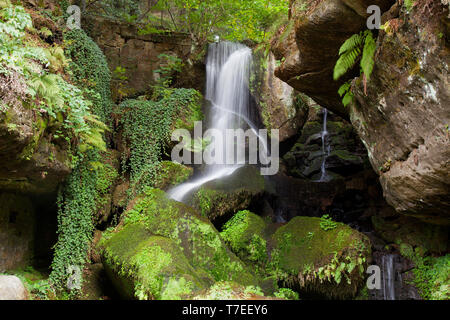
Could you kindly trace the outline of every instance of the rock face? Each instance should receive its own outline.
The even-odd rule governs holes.
[[[50,124],[36,113],[20,104],[12,105],[7,112],[0,112],[0,189],[11,191],[17,191],[25,193],[33,193],[38,194],[55,192],[57,187],[71,171],[67,151],[62,147],[57,144],[52,142]]]
[[[26,289],[19,278],[15,276],[0,275],[0,300],[27,300],[28,294]]]
[[[202,217],[192,208],[182,203],[168,199],[163,191],[156,189],[151,189],[143,196],[133,201],[129,211],[125,212],[125,218],[114,231],[105,233],[99,244],[103,263],[108,274],[121,293],[127,298],[150,299],[177,299],[184,298],[201,290],[206,289],[216,281],[234,281],[246,286],[254,284],[255,280],[246,267],[225,245],[218,232],[207,219]]]
[[[400,8],[396,5],[384,15],[382,23],[389,21],[387,32],[379,31],[374,71],[367,85],[367,96],[364,92],[362,79],[353,80],[352,90],[356,99],[350,108],[344,109],[336,92],[341,82],[332,80],[332,71],[336,62],[340,45],[350,36],[364,29],[367,15],[363,9],[371,4],[378,4],[384,13],[393,1],[347,1],[333,0],[321,2],[308,13],[297,10],[289,25],[280,32],[273,42],[273,52],[278,60],[285,58],[275,74],[294,88],[307,94],[324,107],[345,118],[350,119],[367,150],[372,167],[379,174],[385,198],[398,212],[411,215],[430,223],[449,224],[449,146],[448,124],[449,120],[448,61],[449,53],[444,39],[449,35],[444,19],[448,14],[448,7],[436,0],[414,6],[408,10],[404,6]],[[359,75],[358,70],[353,70],[344,81]]]
[[[447,16],[448,7],[444,10],[439,1],[431,1],[431,11],[421,5],[414,7],[409,15],[403,7],[399,17],[388,21],[397,30],[386,33],[382,33],[379,38],[374,72],[367,86],[367,97],[358,81],[354,81],[354,90],[357,102],[351,107],[350,114],[352,122],[362,140],[367,147],[372,165],[379,175],[386,199],[397,211],[414,216],[428,222],[443,224],[450,224],[450,182],[448,178],[450,173],[449,125],[450,121],[450,97],[448,71],[449,51],[444,39],[439,37],[439,32],[445,32],[444,37],[448,37],[448,29],[442,20]]]
[[[122,75],[127,78],[122,86],[117,78],[112,83],[114,99],[119,97],[119,89],[127,88],[125,94],[135,96],[148,90],[150,85],[154,83],[156,79],[155,70],[159,69],[161,62],[158,56],[161,54],[166,54],[174,56],[186,61],[191,52],[191,43],[187,34],[176,33],[166,34],[158,34],[140,35],[138,26],[109,19],[97,16],[85,16],[83,23],[83,28],[87,30],[89,34],[102,50],[107,58],[110,69],[113,71],[118,67],[125,68],[126,72]]]
[[[256,54],[255,60],[259,59],[259,67],[252,78],[253,82],[251,85],[252,94],[256,100],[261,119],[264,125],[268,130],[275,129],[279,129],[279,141],[283,142],[290,138],[296,136],[299,130],[305,122],[308,116],[308,109],[307,98],[301,95],[289,85],[276,77],[274,73],[277,61],[271,51],[267,57],[259,58],[260,54]]]
[[[35,231],[35,213],[32,204],[28,198],[8,193],[0,193],[0,272],[26,266],[30,261],[33,255]]]
[[[395,1],[383,0],[371,1],[361,0],[357,1],[345,0],[320,1],[314,8],[309,8],[303,11],[299,9],[295,10],[295,15],[288,25],[281,29],[278,34],[273,40],[272,45],[275,56],[278,60],[283,60],[282,64],[275,71],[275,75],[297,90],[308,95],[321,105],[332,110],[337,114],[348,119],[348,114],[341,103],[341,99],[337,93],[338,89],[342,83],[349,79],[342,78],[342,82],[335,82],[332,77],[333,71],[340,47],[347,38],[365,28],[367,16],[366,9],[369,5],[377,5],[384,11]],[[302,1],[295,1],[294,7],[299,7]]]

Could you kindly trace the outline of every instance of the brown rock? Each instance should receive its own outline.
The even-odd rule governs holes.
[[[445,29],[441,19],[446,14],[440,5],[440,1],[434,1],[435,13],[429,18],[423,19],[420,6],[409,14],[402,11],[399,20],[403,22],[396,32],[381,35],[379,39],[374,71],[367,85],[367,97],[363,91],[363,86],[358,78],[353,88],[357,101],[350,109],[351,121],[368,150],[371,163],[379,175],[385,198],[398,212],[411,215],[428,222],[440,224],[450,224],[450,161],[450,154],[448,128],[450,121],[450,98],[448,74],[449,50],[444,44],[444,40],[439,38],[438,32]],[[416,27],[423,32],[417,34]]]

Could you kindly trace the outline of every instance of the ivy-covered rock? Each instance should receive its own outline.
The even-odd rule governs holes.
[[[170,161],[162,161],[159,168],[157,171],[156,178],[154,183],[154,187],[163,190],[167,190],[172,187],[180,184],[184,182],[190,178],[193,174],[193,168],[180,164]]]
[[[177,276],[177,281],[182,281],[186,286],[195,290],[218,281],[233,281],[245,285],[251,285],[257,283],[254,277],[247,268],[226,246],[216,230],[209,220],[199,215],[196,210],[182,203],[169,199],[163,191],[158,189],[148,189],[145,194],[131,202],[130,209],[125,213],[124,218],[117,228],[106,232],[99,244],[103,262],[115,279],[117,285],[136,298],[163,298],[164,285],[154,286],[154,278],[162,277],[167,280],[167,285],[176,286],[182,286],[179,282],[170,284],[169,280],[179,274],[178,270],[182,270],[184,281]],[[167,254],[172,256],[172,262],[155,271],[154,261],[168,261]],[[156,240],[156,235],[159,242],[164,242],[164,246],[160,244],[157,252],[147,252]],[[163,256],[152,260],[146,256],[156,254]],[[128,263],[142,257],[140,263],[132,264]],[[142,253],[139,249],[144,242],[146,249]],[[127,275],[136,274],[140,277],[130,279]],[[146,268],[153,270],[151,274],[147,273]],[[129,287],[131,282],[133,286]]]
[[[166,88],[163,97],[156,101],[141,99],[135,99],[127,100],[121,103],[116,115],[119,119],[119,135],[122,139],[118,143],[123,156],[122,161],[123,165],[122,170],[130,172],[130,181],[131,193],[133,197],[139,195],[147,187],[154,187],[162,157],[162,151],[170,146],[170,140],[173,130],[178,129],[191,130],[194,126],[194,122],[201,120],[203,116],[200,105],[201,94],[193,89],[170,89]]]
[[[203,216],[207,217],[213,221],[219,218],[225,218],[230,216],[236,212],[248,208],[253,202],[261,197],[266,192],[272,191],[267,184],[263,176],[261,176],[258,168],[251,166],[246,166],[236,170],[231,176],[209,182],[201,187],[194,195],[192,201],[193,206],[199,210]]]
[[[270,263],[274,273],[289,287],[299,290],[300,295],[333,299],[343,299],[355,297],[365,278],[365,271],[371,255],[371,245],[369,239],[364,235],[341,223],[337,223],[325,218],[305,217],[295,217],[286,225],[279,228],[272,237],[273,245]]]

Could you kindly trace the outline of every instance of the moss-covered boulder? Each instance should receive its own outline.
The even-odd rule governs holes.
[[[252,285],[257,282],[245,265],[226,247],[218,232],[207,218],[201,217],[196,210],[182,203],[169,199],[163,191],[158,189],[149,189],[146,193],[132,202],[128,211],[124,214],[124,218],[116,229],[106,232],[99,244],[103,262],[107,271],[114,280],[115,285],[129,297],[145,299],[149,298],[158,299],[176,299],[212,284],[216,281],[234,281],[243,285]],[[169,285],[170,290],[164,293]]]
[[[180,184],[188,180],[193,174],[193,168],[180,164],[170,161],[163,161],[160,165],[159,169],[157,170],[155,182],[153,187],[163,190],[167,190],[172,187]]]
[[[286,285],[299,291],[301,295],[333,299],[345,299],[354,297],[357,293],[359,287],[363,284],[365,277],[365,270],[370,258],[371,248],[369,239],[364,235],[346,225],[323,218],[307,217],[296,217],[287,224],[279,228],[272,237],[271,266],[274,272]]]
[[[169,238],[153,235],[141,224],[136,223],[127,225],[119,232],[114,234],[111,238],[104,240],[103,261],[107,273],[122,296],[128,299],[180,299],[196,290],[205,288],[213,280],[204,275],[204,280],[192,267],[178,244]]]
[[[203,216],[207,217],[213,221],[219,218],[225,219],[240,210],[246,209],[256,200],[263,196],[264,192],[270,192],[270,188],[267,184],[263,176],[260,175],[259,169],[253,166],[245,166],[238,169],[231,175],[227,177],[212,181],[202,186],[194,195],[192,201],[193,206],[199,210]]]
[[[260,264],[264,264],[267,260],[268,256],[267,251],[265,231],[267,224],[261,217],[247,210],[236,213],[224,226],[221,235],[227,244],[239,257],[245,261]]]

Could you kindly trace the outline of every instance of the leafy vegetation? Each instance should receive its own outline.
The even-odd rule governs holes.
[[[180,118],[198,105],[201,95],[194,89],[182,89],[165,89],[164,97],[158,101],[144,100],[126,100],[120,106],[120,111],[122,114],[121,122],[124,130],[123,138],[125,143],[130,149],[130,153],[129,158],[125,155],[122,162],[124,172],[130,171],[131,189],[131,194],[136,195],[140,193],[148,186],[154,186],[157,171],[166,146],[170,140],[171,133],[174,128],[176,117]]]
[[[337,227],[337,223],[333,221],[331,217],[330,218],[328,214],[324,215],[320,218],[320,226],[322,230],[326,231],[334,229]]]
[[[77,113],[80,118],[84,119],[95,135],[87,136],[85,131],[81,131],[80,135],[91,147],[81,144],[75,158],[73,171],[59,191],[58,196],[58,240],[56,244],[50,280],[55,289],[62,291],[70,291],[71,296],[79,294],[79,287],[68,288],[67,283],[71,276],[69,272],[71,267],[78,267],[82,271],[87,260],[87,254],[94,228],[93,216],[96,211],[100,197],[111,185],[113,177],[109,167],[101,162],[100,151],[106,151],[106,145],[104,141],[104,132],[108,129],[104,122],[108,121],[112,106],[110,91],[110,85],[111,77],[106,58],[96,44],[81,30],[72,30],[64,33],[64,40],[66,47],[65,54],[70,57],[69,67],[73,80],[82,90],[70,84],[72,95],[67,97],[73,110],[77,110],[83,96],[89,102],[86,107],[92,108],[92,113],[87,114]],[[53,51],[53,56],[62,61],[60,52]]]
[[[217,34],[221,39],[237,41],[249,39],[259,42],[271,38],[269,33],[273,24],[281,18],[288,18],[289,0],[231,0],[227,1],[209,0],[168,0],[150,1],[139,9],[138,1],[128,0],[114,1],[108,0],[88,1],[87,8],[102,14],[130,22],[137,22],[143,25],[141,32],[145,34],[151,33],[180,32],[189,34],[194,43],[201,47],[209,41],[213,41]],[[89,7],[89,2],[94,3]]]
[[[288,288],[280,288],[274,294],[275,297],[284,299],[289,300],[299,300],[299,294],[296,292]]]
[[[415,266],[412,270],[415,278],[410,282],[419,289],[420,296],[424,299],[429,300],[450,300],[450,287],[449,283],[450,279],[450,254],[438,257],[424,256],[419,246],[414,250],[409,244],[400,244],[400,250],[401,254],[412,261]]]
[[[333,75],[334,80],[338,80],[355,66],[359,58],[360,60],[360,73],[363,77],[364,86],[364,90],[366,93],[366,84],[370,77],[374,66],[374,56],[376,48],[376,43],[372,33],[369,29],[353,35],[342,44],[339,51],[339,58],[336,63]],[[351,87],[350,82],[345,82],[339,89],[338,93],[343,99],[342,101],[345,107],[353,100],[353,95],[351,92]]]

